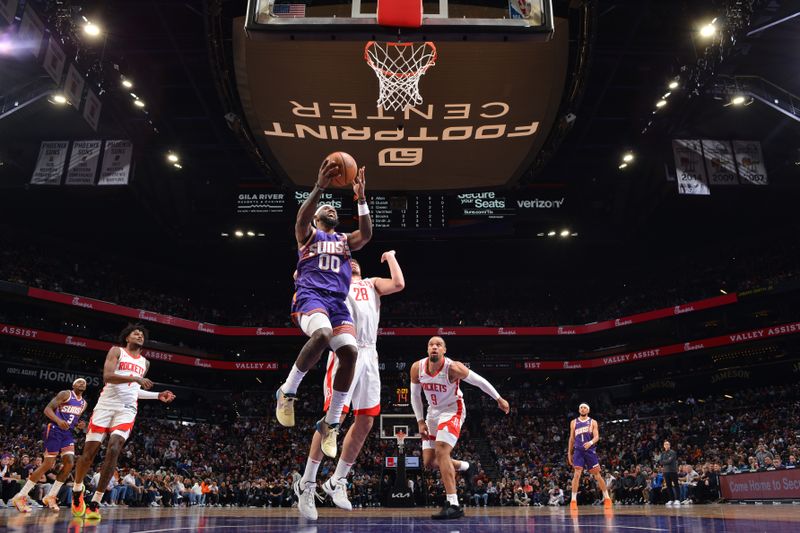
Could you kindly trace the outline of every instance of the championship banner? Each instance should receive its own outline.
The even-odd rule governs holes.
[[[66,160],[69,143],[68,141],[45,141],[41,143],[40,150],[36,165],[30,183],[40,185],[59,185],[61,181],[61,177],[63,173]]]
[[[733,149],[738,167],[740,177],[743,184],[760,185],[768,185],[767,173],[761,149],[760,141],[741,141],[733,140]]]
[[[99,99],[92,89],[87,89],[86,102],[83,112],[83,117],[96,132],[98,127],[102,105]]]
[[[726,500],[763,500],[800,499],[800,469],[789,469],[750,473],[731,474],[720,476],[720,486],[722,497]]]
[[[738,299],[736,294],[732,293],[689,303],[581,326],[487,327],[417,328],[379,328],[379,336],[545,336],[589,334],[607,330],[737,303]],[[211,334],[227,336],[301,336],[301,332],[296,328],[251,327],[224,326],[194,321],[70,294],[30,287],[26,289],[28,297],[99,311]]]
[[[672,140],[675,162],[679,194],[694,195],[710,195],[710,191],[704,165],[700,140]]]
[[[620,364],[631,363],[699,350],[729,345],[742,344],[752,341],[800,333],[800,321],[786,324],[660,347],[641,350],[624,354],[581,360],[557,360],[525,361],[520,364],[519,368],[539,371],[580,370],[604,367]],[[260,361],[234,362],[202,358],[146,349],[141,353],[148,359],[203,368],[225,370],[279,370],[279,362]],[[90,339],[0,323],[0,335],[81,348],[98,351],[107,351],[114,345],[108,342]]]
[[[43,66],[56,84],[60,84],[66,60],[66,55],[53,35],[51,35],[48,41],[45,53]]]
[[[256,362],[236,362],[207,359],[147,349],[143,349],[142,355],[151,360],[158,360],[178,364],[218,370],[235,370],[248,371],[257,370],[270,371],[279,369],[279,363],[262,361]],[[77,347],[96,351],[107,352],[114,344],[104,341],[96,340],[50,332],[0,323],[0,335],[8,336],[53,344]]]
[[[17,10],[18,4],[18,0],[0,0],[0,20],[3,20],[10,25],[13,21]]]
[[[64,88],[65,95],[70,103],[77,109],[79,109],[84,85],[85,83],[83,78],[79,73],[74,63],[71,63],[68,70]]]
[[[708,179],[710,185],[738,185],[738,180],[736,166],[730,142],[726,141],[708,140],[702,140],[702,145]]]
[[[87,141],[73,141],[65,183],[67,185],[94,185],[95,178],[99,161],[102,143],[100,140],[91,140]]]
[[[17,41],[22,44],[22,47],[29,50],[34,56],[38,58],[40,54],[45,27],[41,20],[29,3],[25,7],[17,35]]]
[[[128,140],[106,140],[100,177],[97,185],[127,185],[129,181],[133,148],[132,142]]]

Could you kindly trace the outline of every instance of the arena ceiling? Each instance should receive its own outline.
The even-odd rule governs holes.
[[[97,228],[98,232],[136,231],[160,237],[166,232],[179,241],[210,242],[238,222],[233,200],[240,185],[280,189],[287,186],[280,176],[265,171],[264,162],[229,128],[237,96],[220,80],[223,75],[232,78],[232,19],[245,14],[245,1],[208,0],[201,5],[177,0],[148,1],[120,0],[113,3],[72,2],[109,29],[103,53],[117,64],[121,72],[135,81],[137,93],[148,102],[148,117],[131,113],[121,105],[115,107],[109,131],[125,131],[142,146],[134,185],[127,191],[112,192],[4,190],[4,212],[34,229],[38,223],[55,231],[77,231],[70,223],[87,224],[102,218],[110,219],[120,209],[133,205],[139,214],[135,220]],[[561,184],[582,205],[573,223],[586,229],[582,236],[602,241],[668,224],[687,207],[674,193],[675,185],[664,179],[664,163],[670,159],[669,139],[686,134],[730,139],[743,134],[760,139],[771,162],[773,190],[751,195],[722,194],[699,206],[691,200],[688,207],[711,216],[729,217],[762,196],[761,212],[770,212],[769,205],[798,179],[799,124],[757,103],[735,111],[708,95],[675,99],[643,135],[655,106],[667,83],[696,61],[702,46],[693,37],[698,21],[723,3],[662,0],[598,0],[594,6],[594,33],[586,79],[574,111],[575,118],[560,147],[543,166],[523,175],[514,187],[535,191],[547,184]],[[800,93],[798,69],[786,66],[800,64],[800,18],[741,40],[717,73],[731,75],[758,75],[796,94]],[[46,101],[13,122],[0,122],[0,138],[32,143],[58,135],[86,136],[86,132],[54,118]],[[17,176],[25,180],[30,169],[17,165],[18,158],[0,142],[0,177]],[[756,20],[768,21],[790,12],[790,1],[759,3]],[[623,152],[635,150],[638,163],[622,172],[618,167]],[[184,169],[177,171],[164,161],[167,150],[179,151]],[[62,225],[35,215],[42,209],[61,214]],[[566,0],[555,1],[556,11],[567,9]]]

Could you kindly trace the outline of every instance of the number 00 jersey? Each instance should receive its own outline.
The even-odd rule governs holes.
[[[341,233],[330,234],[320,230],[316,230],[308,242],[299,248],[298,252],[297,275],[295,285],[298,290],[302,288],[324,290],[340,295],[344,298],[348,294],[352,273],[350,262],[351,255],[346,235]]]
[[[452,363],[451,359],[444,357],[444,364],[439,371],[432,375],[428,373],[427,364],[429,358],[425,358],[419,361],[419,381],[428,403],[428,412],[427,417],[431,417],[432,412],[440,413],[445,412],[455,412],[459,410],[459,406],[464,404],[462,403],[463,394],[459,387],[460,379],[450,383],[449,376],[449,370]]]

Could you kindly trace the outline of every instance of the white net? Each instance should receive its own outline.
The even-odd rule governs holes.
[[[366,44],[365,51],[365,59],[377,76],[379,83],[379,97],[376,104],[383,109],[401,111],[409,107],[421,104],[423,99],[419,91],[419,81],[429,68],[434,65],[437,57],[436,47],[433,42],[415,43],[382,43],[371,41]]]

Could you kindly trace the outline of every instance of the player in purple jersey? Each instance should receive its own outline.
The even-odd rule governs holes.
[[[297,388],[308,370],[316,365],[328,345],[336,354],[339,365],[333,384],[330,406],[326,414],[317,424],[317,430],[322,437],[321,450],[330,457],[336,457],[339,421],[355,370],[357,350],[353,320],[345,303],[350,287],[351,277],[350,254],[366,245],[372,235],[372,225],[366,201],[364,167],[360,168],[353,183],[353,190],[358,201],[359,229],[349,234],[336,233],[335,229],[339,222],[336,209],[326,204],[316,207],[322,193],[343,170],[334,162],[326,159],[322,164],[315,187],[300,208],[296,219],[295,234],[298,246],[298,260],[295,282],[296,290],[292,307],[293,320],[309,338],[301,350],[286,380],[276,393],[276,416],[280,424],[287,427],[295,426],[294,410]]]
[[[86,400],[82,397],[87,387],[86,379],[78,378],[73,383],[72,390],[65,390],[58,393],[47,405],[44,410],[45,416],[51,421],[47,425],[43,437],[45,452],[42,465],[31,473],[23,488],[9,501],[21,512],[30,512],[30,506],[27,501],[29,492],[43,476],[54,467],[56,458],[60,453],[63,466],[48,494],[43,498],[42,502],[51,509],[58,511],[57,495],[72,471],[74,463],[74,437],[71,430],[77,429],[82,430],[85,426],[85,422],[80,418],[86,407]]]
[[[579,407],[579,417],[573,420],[570,425],[570,434],[568,448],[568,462],[574,469],[574,474],[572,482],[572,491],[570,509],[577,509],[577,494],[582,472],[585,468],[592,474],[603,494],[604,507],[608,508],[612,507],[612,502],[608,493],[606,484],[600,473],[599,459],[596,454],[596,444],[599,440],[599,431],[597,421],[588,417],[590,409],[588,404],[582,402]]]

